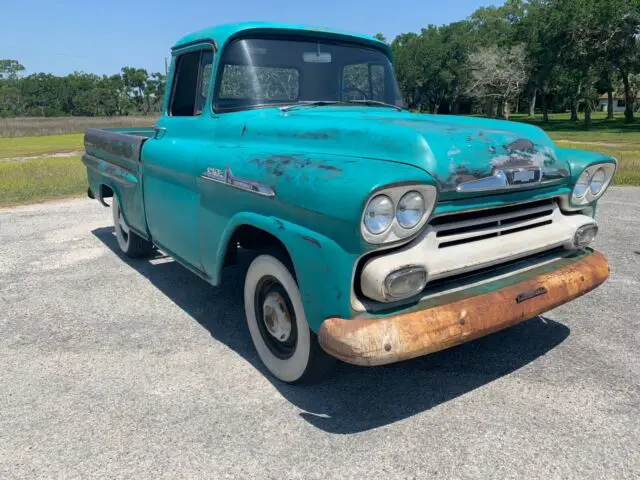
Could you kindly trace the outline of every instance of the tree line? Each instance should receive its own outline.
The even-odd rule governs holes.
[[[123,67],[120,73],[108,76],[77,72],[64,76],[57,76],[46,73],[36,73],[26,76],[20,75],[26,68],[16,60],[0,60],[0,117],[33,116],[110,116],[139,114],[146,115],[161,111],[166,82],[166,75],[156,72],[149,74],[145,69],[130,67]]]
[[[585,123],[589,123],[600,95],[607,94],[609,117],[613,116],[613,101],[618,95],[624,99],[626,120],[632,122],[640,85],[640,0],[508,0],[504,5],[479,8],[468,19],[442,26],[430,25],[418,33],[403,33],[391,41],[397,77],[406,102],[417,109],[437,113],[481,113],[504,117],[515,111],[533,113],[540,110],[546,122],[551,111],[571,111],[572,119],[578,120],[578,111],[584,112]],[[376,34],[377,38],[386,41],[384,35]]]
[[[513,112],[541,112],[546,122],[550,112],[570,111],[572,120],[577,120],[579,111],[583,111],[585,123],[589,124],[600,95],[607,94],[609,115],[612,119],[614,100],[620,96],[624,101],[626,121],[632,122],[640,89],[640,0],[507,0],[504,5],[479,8],[468,19],[441,26],[430,25],[418,32],[402,33],[391,41],[397,78],[406,103],[414,109],[436,113],[483,113],[490,116],[507,117]],[[161,109],[166,81],[166,75],[132,67],[124,67],[119,74],[108,76],[77,72],[63,77],[40,73],[23,76],[24,67],[16,60],[0,60],[0,116],[126,115],[155,113]],[[379,33],[375,36],[386,42],[384,35]]]

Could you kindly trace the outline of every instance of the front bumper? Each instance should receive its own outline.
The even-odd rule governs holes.
[[[445,295],[438,306],[420,304],[402,313],[380,318],[351,319],[329,318],[323,322],[318,333],[320,344],[327,353],[348,363],[370,366],[392,363],[420,356],[448,348],[492,333],[534,317],[580,296],[602,284],[609,277],[609,266],[603,254],[593,251],[588,251],[576,258],[566,258],[519,275],[517,282],[511,283],[499,280],[485,286]]]

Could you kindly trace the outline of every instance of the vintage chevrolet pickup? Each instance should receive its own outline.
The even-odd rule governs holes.
[[[116,237],[121,250],[130,257],[145,257],[159,248],[212,285],[220,284],[222,268],[235,262],[240,248],[253,254],[244,282],[244,305],[249,332],[261,361],[279,380],[292,383],[318,378],[336,358],[358,365],[380,365],[420,356],[474,339],[531,318],[594,289],[609,277],[606,257],[587,247],[597,234],[596,204],[614,178],[616,159],[595,153],[558,148],[542,130],[525,124],[476,118],[416,114],[405,110],[394,75],[390,47],[370,37],[296,25],[247,23],[212,27],[187,36],[175,43],[162,118],[153,128],[124,130],[88,129],[84,142],[90,196],[105,204],[110,197]]]

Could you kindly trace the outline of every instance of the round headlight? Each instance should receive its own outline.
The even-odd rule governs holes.
[[[397,220],[401,227],[408,229],[414,228],[421,220],[425,212],[425,202],[423,197],[418,191],[410,191],[403,196],[398,204],[396,215]]]
[[[604,170],[601,168],[596,171],[596,173],[591,177],[590,187],[591,195],[595,195],[599,194],[603,187],[606,179],[606,175]]]
[[[386,231],[390,226],[392,222],[394,214],[394,210],[393,203],[390,198],[385,195],[378,195],[370,201],[365,211],[364,218],[364,224],[366,228],[371,234],[377,235]]]
[[[588,170],[585,170],[580,176],[574,188],[573,193],[574,196],[579,199],[584,197],[589,187],[589,183],[590,177]]]

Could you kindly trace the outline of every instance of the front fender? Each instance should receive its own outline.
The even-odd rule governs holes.
[[[557,153],[558,158],[569,163],[571,175],[571,183],[570,188],[573,189],[584,169],[595,164],[606,163],[610,163],[614,164],[617,170],[617,160],[613,157],[601,153],[581,150],[558,148]],[[574,205],[571,201],[572,196],[570,192],[563,200],[563,208],[570,210],[584,208],[584,205]],[[595,215],[595,210],[598,199],[592,205],[592,215]]]
[[[314,332],[318,331],[323,320],[332,315],[351,315],[350,294],[353,267],[357,259],[357,254],[345,251],[338,243],[323,235],[309,229],[276,217],[247,212],[242,212],[233,216],[229,221],[220,239],[215,256],[215,269],[211,270],[212,283],[217,284],[219,281],[227,247],[234,232],[243,225],[248,225],[264,230],[279,239],[285,246],[293,262],[309,326]]]
[[[612,163],[617,165],[616,159],[610,156],[601,153],[589,151],[560,148],[556,150],[558,159],[563,161],[567,161],[570,167],[572,186],[576,183],[583,170],[591,165],[598,163]]]

